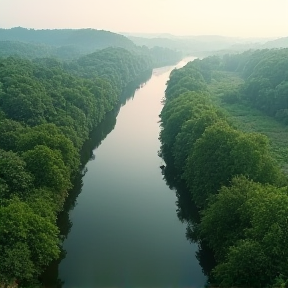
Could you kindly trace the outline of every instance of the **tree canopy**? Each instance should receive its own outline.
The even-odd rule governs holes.
[[[287,224],[288,212],[287,176],[271,152],[269,138],[259,133],[242,131],[219,104],[221,103],[211,91],[218,77],[225,77],[226,73],[235,72],[242,77],[242,85],[234,86],[230,92],[229,87],[220,88],[222,100],[254,107],[281,121],[286,121],[287,99],[286,87],[288,82],[287,69],[287,49],[280,50],[268,50],[250,51],[235,55],[226,55],[221,58],[214,56],[191,62],[184,67],[173,71],[167,84],[166,95],[161,113],[161,129],[160,133],[161,147],[160,153],[167,165],[164,170],[164,175],[169,185],[177,189],[177,213],[180,220],[187,222],[187,237],[212,250],[216,263],[208,273],[211,286],[232,287],[279,287],[287,284]],[[201,249],[198,253],[199,259],[203,262]]]

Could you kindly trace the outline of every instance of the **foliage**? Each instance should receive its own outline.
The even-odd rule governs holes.
[[[285,123],[286,112],[287,56],[287,49],[275,50],[249,51],[235,55],[226,55],[222,58],[216,57],[193,61],[181,69],[173,71],[167,84],[166,96],[161,114],[161,130],[160,134],[161,146],[160,154],[167,164],[164,174],[170,186],[177,188],[177,212],[181,221],[187,221],[187,238],[196,240],[213,251],[216,262],[213,271],[209,274],[212,285],[228,287],[270,287],[278,284],[283,288],[287,282],[287,260],[288,253],[286,242],[288,209],[287,178],[280,169],[275,159],[282,140],[273,141],[273,155],[271,152],[269,139],[276,139],[278,129],[267,116],[262,124],[252,123],[256,108]],[[243,114],[250,122],[235,121]],[[254,132],[254,125],[269,137]],[[232,117],[233,109],[239,113],[238,118]],[[282,134],[288,133],[282,128]]]
[[[269,50],[265,50],[249,51],[239,55],[226,55],[223,59],[223,66],[233,71],[237,71],[242,74],[245,82],[238,90],[239,91],[238,98],[240,93],[240,101],[247,101],[251,105],[271,116],[287,124],[288,120],[287,116],[288,102],[287,96],[288,86],[287,58],[288,54],[288,49],[279,49]]]
[[[22,198],[26,196],[30,191],[33,186],[33,181],[34,179],[32,175],[26,168],[26,163],[16,154],[11,151],[7,152],[3,150],[0,150],[0,183],[4,186],[0,191],[0,199],[1,203],[4,199],[9,199],[12,195],[16,195]]]
[[[287,188],[280,189],[270,185],[263,185],[241,177],[233,179],[230,187],[222,187],[218,194],[211,202],[208,208],[204,210],[202,220],[199,226],[201,237],[207,240],[211,248],[215,251],[220,263],[215,267],[214,272],[216,281],[222,286],[232,287],[230,285],[261,287],[273,283],[275,277],[285,273],[287,270],[287,265],[286,260],[288,251],[286,247],[287,236],[287,208],[288,201]],[[209,236],[213,233],[213,237]]]
[[[269,153],[267,139],[261,135],[257,134],[247,134],[237,131],[232,128],[225,122],[219,122],[208,127],[202,135],[196,142],[188,159],[186,168],[184,174],[187,184],[192,194],[192,198],[198,206],[202,208],[206,206],[209,195],[216,193],[222,185],[227,185],[234,175],[244,175],[249,178],[261,183],[280,183],[281,175]]]
[[[10,283],[16,280],[16,279],[20,281],[30,279],[38,275],[41,271],[41,267],[48,264],[52,260],[57,258],[59,253],[58,240],[58,229],[55,224],[55,216],[53,222],[48,218],[40,216],[35,212],[25,203],[14,197],[13,199],[9,200],[6,205],[0,207],[0,262],[0,277],[2,282]]]

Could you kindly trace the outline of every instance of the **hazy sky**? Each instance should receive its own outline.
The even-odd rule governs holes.
[[[47,28],[88,28],[102,29],[117,32],[128,32],[169,33],[177,35],[220,35],[250,37],[275,37],[288,36],[288,0],[161,0],[46,0],[0,0],[0,28],[7,28],[19,26],[38,29]]]

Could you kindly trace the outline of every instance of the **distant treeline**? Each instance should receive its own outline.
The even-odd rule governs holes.
[[[139,36],[135,36],[128,34],[125,35],[136,44],[141,46],[144,45],[148,47],[153,47],[158,46],[180,51],[185,55],[201,57],[211,55],[221,55],[229,53],[243,52],[250,49],[257,49],[288,48],[288,37],[285,37],[269,41],[260,38],[256,39],[242,39],[233,37],[229,37],[213,35],[185,36],[177,36],[166,34],[159,35],[155,34],[144,34]]]
[[[174,64],[181,59],[181,53],[173,49],[158,47],[147,48],[146,46],[137,46],[130,40],[124,36],[114,33],[108,31],[91,29],[81,29],[75,30],[71,29],[37,30],[18,27],[10,29],[0,29],[0,57],[17,56],[23,58],[31,59],[47,57],[53,57],[62,60],[73,60],[87,54],[110,47],[114,47],[123,48],[127,50],[138,54],[150,60],[153,67],[157,67]]]
[[[65,199],[80,166],[80,150],[85,140],[89,138],[89,133],[101,122],[107,112],[112,110],[119,102],[121,93],[125,86],[145,72],[153,70],[151,59],[122,48],[107,48],[82,57],[68,63],[49,58],[41,58],[30,60],[16,57],[0,58],[0,246],[0,286],[17,282],[20,286],[31,285],[31,281],[35,280],[50,262],[59,257],[60,249],[59,229],[56,225],[57,214],[62,210]]]
[[[172,71],[166,90],[165,104],[161,113],[161,126],[160,139],[162,144],[160,153],[167,165],[164,171],[167,181],[177,189],[180,220],[188,222],[187,236],[202,245],[207,245],[213,252],[216,264],[209,276],[211,286],[236,287],[283,287],[288,284],[287,265],[288,249],[287,243],[288,227],[287,223],[288,213],[287,177],[281,170],[271,154],[267,137],[262,134],[241,132],[226,116],[222,109],[213,103],[208,87],[213,79],[214,71],[237,71],[244,78],[244,84],[234,91],[229,91],[222,97],[227,101],[243,101],[247,105],[251,105],[288,124],[287,112],[288,106],[288,49],[270,50],[248,51],[242,54],[207,58],[190,62],[184,68]],[[188,196],[181,195],[185,189],[188,190]],[[186,210],[181,212],[181,201]]]
[[[16,41],[28,43],[41,44],[46,44],[46,45],[59,47],[64,46],[73,46],[78,48],[83,52],[87,53],[102,49],[109,47],[119,47],[124,48],[128,50],[132,50],[136,45],[129,39],[122,35],[107,31],[102,30],[88,29],[44,29],[40,30],[32,29],[28,29],[20,27],[16,27],[11,29],[0,29],[0,37],[1,41]]]

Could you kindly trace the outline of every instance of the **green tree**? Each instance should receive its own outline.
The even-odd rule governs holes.
[[[234,245],[230,247],[226,261],[215,268],[214,273],[217,283],[221,287],[265,287],[270,282],[267,282],[267,272],[270,274],[267,269],[267,265],[268,259],[260,243],[252,240],[241,240]]]
[[[77,171],[79,166],[79,156],[77,151],[72,142],[68,138],[64,136],[60,129],[54,124],[43,124],[34,127],[30,129],[26,129],[25,133],[22,133],[18,141],[17,145],[18,151],[24,152],[29,150],[33,150],[35,146],[40,145],[44,145],[49,148],[53,150],[60,150],[62,159],[65,165],[69,167],[70,171]]]
[[[16,280],[26,280],[39,275],[43,267],[51,261],[59,256],[58,237],[58,228],[47,218],[42,217],[37,214],[25,203],[16,198],[12,200],[8,201],[7,205],[0,207],[0,277],[2,282],[10,283]]]
[[[27,164],[27,170],[32,173],[35,179],[34,182],[36,187],[41,187],[45,186],[49,188],[53,188],[55,192],[61,195],[66,195],[67,190],[71,187],[71,183],[69,178],[69,169],[65,165],[62,159],[61,154],[59,150],[53,150],[46,146],[42,145],[36,145],[33,150],[29,150],[23,153],[22,157]]]
[[[17,148],[16,148],[19,137],[24,128],[19,122],[11,120],[12,119],[3,119],[0,123],[0,136],[1,134],[0,141],[0,149],[6,150],[7,151],[12,150],[16,152]]]
[[[257,183],[242,177],[233,178],[231,185],[228,187],[223,186],[217,195],[210,199],[210,204],[202,213],[201,223],[197,227],[197,233],[200,238],[205,240],[215,253],[218,264],[215,268],[213,274],[217,285],[229,287],[233,286],[260,287],[265,287],[273,284],[276,278],[286,274],[288,267],[286,259],[288,255],[287,241],[288,229],[287,223],[288,211],[288,200],[287,187],[280,188],[270,185]]]
[[[214,109],[207,110],[205,109],[202,114],[199,115],[200,118],[192,117],[181,126],[181,131],[177,134],[174,145],[173,150],[173,155],[175,160],[174,162],[175,166],[181,175],[183,174],[186,164],[187,159],[191,152],[193,148],[196,141],[201,137],[204,132],[206,128],[212,125],[221,120],[222,116]]]
[[[243,175],[249,178],[262,183],[282,184],[283,176],[279,168],[273,160],[269,153],[268,142],[265,136],[258,134],[249,134],[238,131],[232,128],[225,122],[219,122],[206,129],[201,138],[196,141],[192,153],[189,157],[184,175],[192,195],[193,199],[199,208],[207,207],[209,196],[215,194],[224,185],[228,185],[234,176],[239,175]]]
[[[11,151],[7,152],[0,149],[0,182],[3,186],[0,190],[0,200],[6,199],[10,199],[11,195],[16,195],[23,199],[28,195],[30,191],[33,187],[33,176],[27,171],[26,167],[26,163],[15,153]]]

